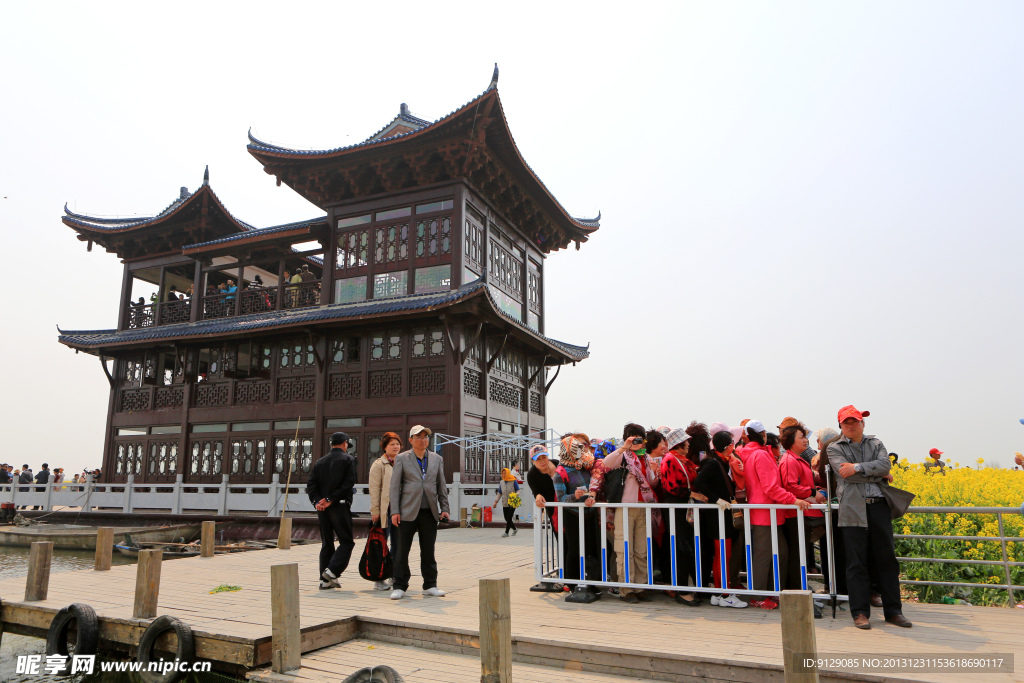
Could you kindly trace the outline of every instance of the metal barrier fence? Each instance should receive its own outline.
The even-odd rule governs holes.
[[[796,505],[733,505],[732,509],[742,509],[747,581],[748,588],[728,588],[726,511],[713,504],[619,504],[599,503],[588,509],[581,503],[553,503],[545,503],[545,511],[558,510],[559,525],[570,516],[560,511],[576,509],[573,544],[579,543],[578,557],[565,557],[566,533],[555,532],[549,514],[536,515],[540,522],[534,524],[534,563],[536,580],[542,583],[693,592],[698,593],[722,593],[777,598],[781,588],[777,535],[772,534],[772,591],[751,590],[753,571],[750,510],[768,509],[771,523],[775,525],[779,510],[796,510]],[[999,536],[943,536],[893,534],[896,539],[995,542],[1001,543],[1002,561],[917,557],[898,557],[899,562],[1002,565],[1005,573],[1005,584],[928,581],[901,579],[903,585],[943,586],[1007,590],[1011,607],[1016,604],[1014,591],[1024,591],[1024,586],[1012,584],[1011,567],[1024,566],[1024,562],[1012,562],[1008,560],[1007,543],[1024,542],[1024,538],[1006,536],[1003,518],[1004,514],[1022,514],[1017,508],[911,507],[907,514],[955,513],[960,514],[993,514],[997,516]],[[630,577],[629,556],[629,539],[624,538],[624,575],[617,581],[608,581],[608,539],[604,515],[606,510],[623,508],[623,526],[628,529],[630,510],[644,515],[648,561],[646,577]],[[693,510],[695,585],[680,583],[677,564],[678,531],[675,510]],[[716,514],[718,523],[717,551],[720,570],[719,586],[707,587],[710,577],[703,577],[700,535],[702,514]],[[654,584],[653,544],[651,514],[654,509],[666,511],[671,575],[666,583]],[[600,538],[597,557],[600,563],[600,580],[589,578],[586,569],[588,552],[585,528],[585,515],[578,512],[585,509],[600,510]],[[801,589],[807,589],[808,577],[822,576],[807,573],[804,515],[797,515]],[[828,565],[834,583],[835,560],[833,538],[838,530],[826,523],[824,540],[829,550]],[[836,507],[817,503],[809,508],[826,512]],[[566,562],[579,563],[579,568],[568,569]],[[837,594],[836,599],[848,598]]]

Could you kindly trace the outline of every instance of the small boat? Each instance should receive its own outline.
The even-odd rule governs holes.
[[[0,546],[30,546],[34,541],[52,541],[55,549],[80,550],[95,550],[98,527],[92,526],[53,524],[36,524],[27,526],[9,527],[0,530]],[[188,543],[198,538],[201,531],[201,522],[196,523],[161,526],[137,527],[114,527],[115,538],[122,534],[129,533],[136,542],[169,543]]]
[[[192,557],[200,554],[200,549],[197,545],[172,543],[174,544],[148,543],[139,543],[134,541],[131,534],[125,534],[125,541],[114,546],[115,549],[121,554],[132,557],[138,557],[140,551],[144,549],[157,549],[162,550],[162,559],[170,559],[180,557]]]

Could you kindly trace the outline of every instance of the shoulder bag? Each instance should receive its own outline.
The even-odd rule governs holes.
[[[625,454],[624,453],[620,466],[612,470],[608,470],[605,475],[604,484],[605,500],[610,503],[621,503],[624,490],[625,481],[628,471]]]

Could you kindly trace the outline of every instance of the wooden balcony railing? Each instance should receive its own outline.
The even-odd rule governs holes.
[[[286,284],[275,287],[250,288],[237,292],[204,296],[201,314],[202,319],[213,319],[266,312],[277,310],[317,306],[321,304],[320,280],[313,280],[295,284]]]

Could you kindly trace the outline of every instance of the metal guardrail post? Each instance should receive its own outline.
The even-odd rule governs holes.
[[[1009,602],[1011,607],[1015,607],[1016,603],[1013,588],[1013,583],[1011,579],[1011,571],[1008,559],[1006,535],[1004,529],[1003,516],[1000,511],[997,515],[998,530],[1000,537],[1002,560],[1004,569]]]
[[[124,497],[122,509],[123,514],[131,512],[131,504],[132,490],[134,483],[134,474],[128,474],[124,490]]]
[[[229,485],[228,487],[229,474],[222,474],[222,481],[220,485],[218,514],[222,516],[226,515],[228,508],[227,501]]]
[[[183,474],[179,473],[176,476],[173,492],[172,514],[178,515],[182,513],[181,501],[181,497],[183,485]]]
[[[52,485],[56,478],[52,472],[48,475],[45,490],[45,498],[44,511],[51,511],[52,507],[51,500],[53,489]]]
[[[541,581],[543,572],[543,555],[542,551],[543,535],[543,513],[533,526],[534,540],[534,574],[537,581]],[[535,501],[530,501],[531,505]],[[524,505],[528,504],[525,500]]]

